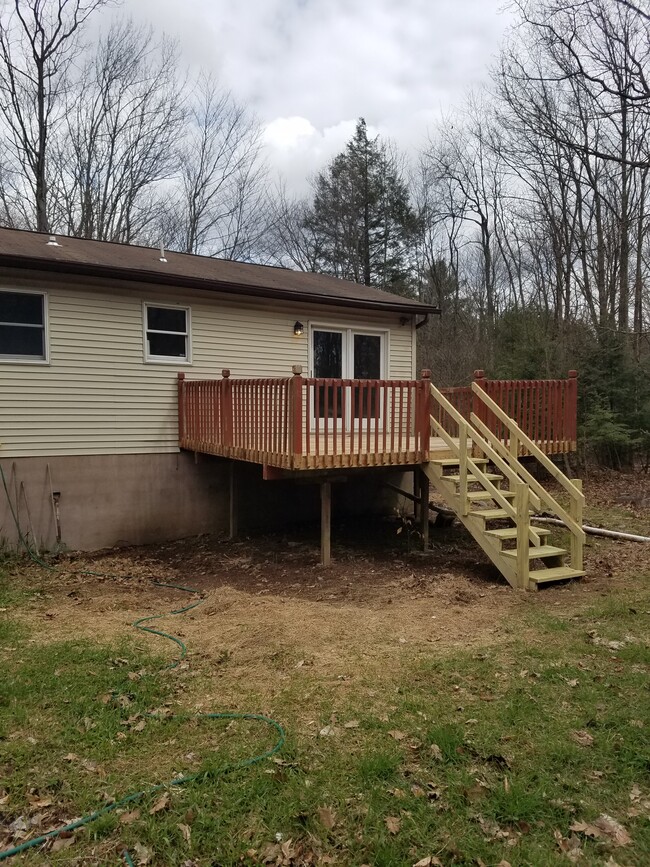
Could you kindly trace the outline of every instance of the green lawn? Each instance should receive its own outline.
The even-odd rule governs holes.
[[[373,865],[544,865],[549,864],[650,865],[650,648],[648,574],[629,581],[626,589],[570,612],[559,606],[554,613],[531,600],[510,625],[510,640],[469,653],[443,653],[433,645],[426,656],[404,653],[398,669],[378,674],[358,661],[353,689],[311,676],[307,667],[258,693],[240,681],[236,710],[268,712],[287,728],[287,744],[278,756],[249,768],[221,775],[222,766],[264,751],[274,743],[274,732],[261,723],[200,720],[187,716],[197,698],[214,685],[215,665],[190,650],[189,666],[166,669],[177,648],[135,633],[112,645],[74,638],[43,644],[48,625],[31,626],[13,616],[30,591],[5,579],[0,635],[3,663],[0,676],[0,818],[8,847],[139,789],[188,773],[211,770],[210,778],[149,796],[123,810],[113,812],[44,851],[33,850],[19,859],[21,864],[119,864],[122,850],[129,850],[134,863],[163,865],[308,864]],[[227,678],[228,655],[219,664]]]

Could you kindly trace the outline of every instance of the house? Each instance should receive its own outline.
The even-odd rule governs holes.
[[[538,555],[553,561],[545,572],[560,579],[583,573],[577,546],[567,575],[559,549],[543,544],[543,535],[512,504],[549,502],[517,468],[519,455],[535,449],[541,454],[574,447],[575,379],[544,384],[481,383],[443,393],[416,372],[416,330],[437,308],[328,276],[109,243],[0,228],[0,460],[7,492],[0,500],[0,540],[15,544],[18,530],[40,548],[63,544],[77,550],[159,541],[247,526],[279,526],[320,511],[323,530],[323,560],[328,561],[332,482],[346,480],[335,488],[335,505],[341,514],[385,508],[395,489],[420,504],[421,528],[426,535],[430,484],[442,494],[512,584],[529,586],[528,561]],[[552,510],[576,524],[581,493],[570,486],[576,505],[570,516],[555,502]],[[472,502],[491,498],[494,515],[477,516]],[[514,524],[498,537],[490,522],[501,518]],[[403,474],[413,474],[417,491],[404,490]]]
[[[287,377],[297,364],[321,377],[414,380],[416,325],[436,308],[325,276],[123,245],[0,229],[0,459],[26,533],[48,548],[56,537],[54,492],[63,541],[73,549],[94,549],[119,543],[144,543],[221,530],[228,526],[229,467],[226,462],[179,450],[177,412],[177,376],[180,371],[193,380],[214,378],[229,368],[232,378]],[[265,511],[277,512],[277,496],[248,472],[240,506],[247,523],[264,524]],[[0,536],[13,538],[12,519],[0,498]],[[304,509],[311,492],[291,492],[296,518]],[[291,520],[291,505],[284,501],[285,520]]]

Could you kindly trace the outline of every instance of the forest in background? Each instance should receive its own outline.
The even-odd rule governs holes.
[[[564,377],[571,367],[579,371],[582,454],[614,468],[650,460],[650,178],[650,11],[644,0],[513,0],[516,19],[491,70],[490,83],[429,130],[427,147],[410,160],[390,142],[372,134],[361,118],[347,147],[310,181],[310,195],[297,199],[272,177],[265,162],[261,125],[208,73],[190,74],[182,68],[174,41],[117,16],[93,39],[88,24],[106,0],[15,0],[0,12],[0,221],[3,225],[126,243],[163,244],[169,249],[328,273],[437,304],[442,311],[419,332],[420,365],[431,368],[438,385],[466,384],[477,367],[496,378]]]

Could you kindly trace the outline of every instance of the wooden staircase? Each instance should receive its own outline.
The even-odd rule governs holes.
[[[421,469],[490,559],[513,587],[534,591],[542,584],[575,578],[583,576],[583,547],[585,536],[582,526],[583,497],[580,480],[569,479],[475,382],[472,388],[478,399],[482,417],[473,412],[466,421],[435,386],[430,386],[434,413],[430,417],[433,436],[442,437],[453,456],[429,461]],[[543,509],[562,520],[571,535],[570,549],[553,546],[549,540],[550,531],[534,526],[530,519],[531,511]],[[555,479],[569,496],[569,509],[565,509],[519,460],[521,453],[535,457]]]

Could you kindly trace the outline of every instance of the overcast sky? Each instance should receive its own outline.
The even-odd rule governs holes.
[[[122,11],[178,37],[186,62],[215,70],[224,87],[252,109],[263,124],[270,165],[285,176],[291,189],[304,189],[306,177],[321,168],[350,139],[357,117],[364,116],[372,130],[387,136],[412,153],[425,142],[428,129],[452,107],[461,103],[466,89],[483,82],[510,19],[502,10],[505,0],[123,0]]]

